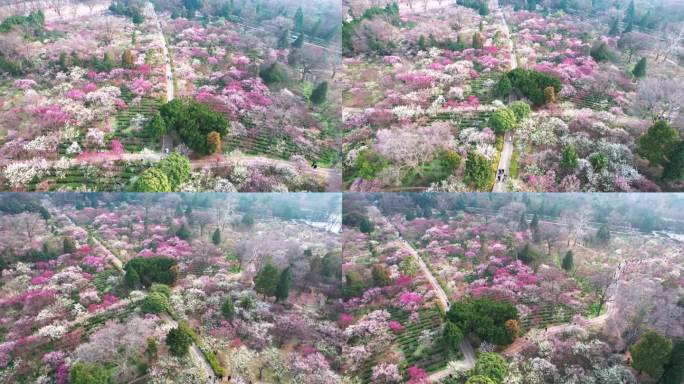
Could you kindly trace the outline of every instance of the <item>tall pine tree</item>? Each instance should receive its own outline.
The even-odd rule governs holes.
[[[573,269],[574,263],[573,258],[573,254],[571,250],[568,250],[565,255],[562,261],[562,267],[564,270],[569,272]]]
[[[303,12],[301,7],[299,7],[296,12],[294,16],[294,31],[299,32],[303,32],[304,20]]]
[[[217,246],[221,243],[221,233],[219,229],[220,228],[216,228],[212,236],[212,243]]]
[[[283,271],[280,275],[275,294],[277,302],[281,302],[286,301],[289,295],[289,289],[290,291],[292,277],[291,274],[291,269],[289,266],[283,270]]]
[[[270,261],[265,264],[254,278],[255,287],[255,291],[265,296],[274,296],[275,294],[279,279],[279,274],[277,269]]]
[[[634,68],[632,72],[634,76],[640,78],[645,76],[646,74],[646,69],[647,61],[646,57],[642,57],[638,62]]]

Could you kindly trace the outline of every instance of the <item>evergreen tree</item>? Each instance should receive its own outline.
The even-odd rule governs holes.
[[[684,383],[684,339],[680,339],[676,341],[675,340],[671,353],[669,361],[664,368],[665,371],[662,377],[662,384],[679,384]]]
[[[135,59],[130,49],[125,49],[122,54],[122,58],[121,59],[122,63],[122,67],[127,69],[131,69],[135,68]]]
[[[241,220],[242,225],[248,228],[251,228],[254,224],[254,217],[250,214],[244,214]]]
[[[590,154],[589,160],[595,172],[599,172],[607,168],[608,164],[608,160],[604,154],[602,153],[595,153],[591,155]]]
[[[190,346],[193,343],[192,338],[187,328],[187,325],[179,324],[179,326],[170,330],[167,334],[166,343],[169,347],[171,354],[177,357],[182,357],[186,355]]]
[[[66,52],[62,51],[61,50],[59,57],[58,65],[62,70],[63,71],[67,71],[70,66],[70,59]]]
[[[304,40],[304,34],[302,33],[301,32],[292,44],[292,47],[295,48],[300,48],[303,46]]]
[[[264,265],[254,278],[255,290],[266,297],[274,296],[279,282],[279,273],[276,267],[269,261]]]
[[[158,352],[158,347],[156,339],[154,337],[150,337],[149,339],[148,337],[147,345],[145,351],[145,355],[149,360],[153,360],[157,358]]]
[[[146,132],[154,136],[155,137],[160,138],[167,132],[166,124],[164,120],[161,116],[159,112],[156,112],[149,121],[145,124],[145,128]]]
[[[181,227],[176,231],[176,236],[182,240],[186,240],[190,238],[191,234],[191,232],[185,223],[183,223]]]
[[[610,36],[615,36],[619,34],[619,20],[617,19],[615,19],[612,24],[608,34]]]
[[[680,180],[684,178],[684,140],[678,143],[674,148],[671,153],[669,157],[669,161],[665,164],[662,176],[664,180],[676,181]]]
[[[651,165],[664,164],[667,158],[672,152],[679,141],[679,133],[665,121],[659,120],[654,125],[649,128],[647,132],[640,136],[638,140],[638,153],[650,161]]]
[[[221,233],[219,228],[216,228],[212,236],[212,243],[217,246],[221,243]]]
[[[384,264],[374,264],[372,270],[372,276],[375,287],[383,287],[389,285],[392,281],[390,277],[388,269],[386,268]]]
[[[276,301],[281,302],[286,301],[289,295],[289,289],[290,291],[292,277],[291,273],[291,269],[289,266],[283,270],[283,271],[280,275],[276,289],[275,295],[276,297]]]
[[[655,331],[648,331],[633,345],[629,349],[633,359],[632,367],[640,372],[645,372],[654,379],[660,378],[664,371],[664,366],[669,360],[672,347],[672,342],[661,334]]]
[[[505,359],[498,354],[493,352],[486,352],[479,355],[475,366],[470,374],[474,376],[480,375],[492,379],[496,384],[500,384],[508,374],[508,365]]]
[[[467,49],[466,39],[463,33],[459,33],[457,37],[456,48],[457,51],[463,51],[466,47]]]
[[[177,190],[179,186],[185,182],[190,176],[191,169],[189,159],[178,152],[174,151],[157,163],[156,167],[166,176],[172,190]]]
[[[484,46],[484,36],[479,32],[477,32],[473,34],[472,41],[472,47],[475,49],[482,49]]]
[[[221,152],[222,143],[220,133],[219,133],[215,131],[211,131],[207,136],[207,145],[208,153],[211,154],[220,154]]]
[[[628,33],[633,31],[634,27],[634,26],[633,22],[630,21],[625,28],[626,29],[622,32],[624,33]]]
[[[101,365],[99,364],[87,364],[80,362],[73,365],[70,369],[69,374],[70,382],[73,384],[106,384],[110,383],[111,377],[111,372]]]
[[[529,264],[535,261],[538,257],[538,256],[537,252],[533,249],[529,243],[526,243],[522,249],[518,252],[518,259],[522,261],[527,264]]]
[[[500,96],[504,97],[509,95],[512,90],[512,84],[508,76],[504,75],[497,84],[496,89],[496,93]]]
[[[646,74],[646,67],[647,61],[646,57],[642,57],[638,62],[634,68],[632,72],[634,76],[640,78],[645,76]]]
[[[275,61],[269,64],[265,64],[261,67],[259,71],[259,75],[266,84],[272,84],[284,81],[288,78],[280,67],[277,61]]]
[[[566,271],[568,272],[572,270],[574,265],[573,256],[572,250],[568,250],[565,255],[562,261],[562,268]]]
[[[101,66],[104,71],[110,71],[114,68],[116,67],[116,62],[111,52],[107,51],[104,55],[103,61],[101,62]]]
[[[606,61],[610,59],[611,55],[607,45],[605,42],[598,42],[590,51],[591,57],[598,62]]]
[[[632,23],[634,20],[636,15],[635,6],[634,0],[631,0],[626,11],[624,21],[627,23]]]
[[[498,135],[503,135],[507,132],[511,130],[516,126],[517,122],[517,118],[515,113],[510,108],[506,107],[500,107],[493,113],[489,119],[489,124],[494,131]]]
[[[576,152],[574,145],[570,144],[565,147],[562,153],[561,164],[562,168],[569,172],[574,171],[577,167],[579,162],[579,158]]]
[[[63,252],[66,253],[72,253],[76,251],[76,243],[73,237],[71,237],[67,236],[63,238]]]
[[[418,47],[420,51],[426,51],[426,41],[424,35],[420,35],[419,39],[418,40]]]
[[[283,49],[288,48],[289,44],[289,31],[288,29],[284,29],[279,37],[277,42],[277,46],[279,49]]]
[[[301,7],[298,7],[298,8],[294,16],[293,23],[294,21],[294,31],[298,32],[302,32],[303,31],[304,21],[304,17],[303,12]]]
[[[147,295],[143,301],[141,307],[143,313],[160,313],[166,311],[169,307],[168,298],[162,294],[157,292],[152,292]]]
[[[607,243],[610,239],[610,232],[608,226],[605,224],[601,224],[597,232],[596,237],[599,243]]]
[[[464,178],[465,182],[472,185],[476,189],[481,191],[488,190],[494,177],[494,171],[489,160],[483,156],[474,152],[470,152],[466,160],[465,173]]]
[[[326,100],[328,85],[327,81],[325,81],[321,83],[312,91],[310,99],[313,104],[318,105],[322,103]]]
[[[133,190],[137,192],[172,192],[172,187],[165,173],[156,167],[151,167],[144,171],[136,180],[133,186]]]
[[[235,309],[231,295],[229,293],[223,303],[221,307],[221,312],[225,319],[232,320],[235,314]]]
[[[464,337],[462,330],[455,324],[447,319],[445,326],[444,325],[443,337],[449,347],[450,348],[455,351],[458,351],[461,343]]]
[[[374,224],[366,217],[363,217],[360,222],[359,225],[359,230],[363,233],[369,234],[373,232],[374,228]]]

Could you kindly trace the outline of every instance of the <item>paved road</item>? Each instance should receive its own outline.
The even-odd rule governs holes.
[[[175,92],[172,69],[170,61],[170,57],[165,37],[162,28],[161,23],[152,3],[147,3],[148,13],[152,16],[157,27],[158,35],[162,49],[163,58],[165,63],[166,93],[166,101],[168,102],[173,100],[175,96]],[[171,138],[167,133],[162,136],[162,154],[170,153],[173,149],[173,142]]]
[[[494,185],[492,192],[506,192],[506,181],[510,176],[509,172],[511,159],[513,150],[512,138],[512,134],[510,132],[506,132],[499,162],[497,170],[503,169],[503,175],[505,175],[506,179],[502,178],[497,180]]]
[[[497,170],[502,169],[507,181],[510,176],[509,171],[511,158],[513,151],[512,136],[510,132],[507,132],[504,137],[504,142]],[[498,0],[493,0],[492,3],[494,9],[496,9],[496,13],[499,15],[507,42],[510,58],[510,65],[511,69],[517,69],[517,62],[513,43],[511,37],[510,30],[508,26],[502,10],[499,6]],[[502,177],[494,185],[492,192],[506,192],[506,183]]]

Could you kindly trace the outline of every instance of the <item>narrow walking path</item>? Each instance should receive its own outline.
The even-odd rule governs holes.
[[[510,162],[512,157],[513,147],[512,140],[512,136],[511,132],[506,132],[504,136],[504,141],[498,166],[496,170],[503,170],[501,175],[497,174],[497,180],[494,185],[492,192],[506,192],[506,182],[510,176],[509,169],[510,171]]]
[[[153,5],[154,4],[147,2],[148,11],[153,18],[158,30],[158,35],[162,49],[163,58],[165,63],[166,93],[166,101],[169,102],[173,100],[175,96],[175,91],[173,79],[173,74],[170,59],[169,51],[167,45],[166,39],[163,33],[161,23],[155,10]],[[167,134],[162,135],[162,153],[165,154],[170,153],[173,148],[173,143],[171,137]]]

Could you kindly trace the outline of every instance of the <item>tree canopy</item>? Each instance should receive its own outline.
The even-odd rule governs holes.
[[[516,307],[507,302],[484,299],[474,299],[474,300],[455,302],[446,314],[447,319],[460,327],[466,334],[472,332],[482,339],[498,345],[508,345],[513,341],[515,336],[513,332],[506,327],[506,321],[513,319],[517,320],[518,316]]]
[[[679,140],[678,132],[665,121],[659,120],[653,125],[638,139],[638,153],[647,159],[652,165],[664,164],[666,160],[672,153]]]
[[[279,277],[275,292],[276,301],[281,302],[286,301],[289,295],[290,288],[292,283],[292,276],[291,269],[289,266],[283,270]]]
[[[277,287],[279,280],[279,273],[277,268],[271,262],[267,262],[260,270],[254,278],[255,290],[259,293],[265,296],[274,296],[276,292]]]
[[[471,373],[474,375],[481,375],[493,380],[496,384],[500,384],[504,379],[508,373],[508,364],[501,356],[496,353],[489,352],[487,353],[483,353],[478,356],[476,364]]]
[[[172,190],[177,190],[180,185],[186,181],[187,181],[190,176],[191,167],[188,158],[175,151],[164,158],[157,164],[157,168],[165,174],[168,180]]]
[[[100,364],[87,364],[79,362],[72,366],[69,373],[71,384],[110,384],[111,372]]]
[[[512,90],[516,90],[526,97],[536,106],[542,106],[552,100],[547,100],[544,90],[548,87],[553,87],[556,94],[561,91],[561,84],[559,79],[541,72],[517,68],[506,73],[499,81],[497,85],[497,91],[501,97],[507,97]]]
[[[513,129],[517,123],[517,119],[516,115],[513,110],[507,107],[501,107],[495,111],[492,115],[489,120],[489,124],[494,131],[499,135],[502,135],[509,131]]]
[[[470,152],[466,160],[464,178],[465,182],[473,185],[478,190],[487,190],[494,177],[494,171],[489,160],[483,156],[474,152]]]
[[[210,154],[212,149],[208,140],[208,135],[212,132],[217,132],[221,137],[225,137],[228,131],[229,125],[225,117],[204,104],[192,100],[182,101],[179,99],[175,99],[161,106],[159,112],[164,121],[167,131],[173,131],[177,132],[185,144],[198,154],[205,155]]]
[[[658,378],[664,373],[664,366],[669,360],[672,347],[672,342],[668,339],[656,331],[648,331],[642,335],[640,339],[633,345],[629,349],[633,360],[632,367],[641,372],[645,372],[653,378]]]
[[[156,257],[146,258],[138,257],[131,260],[124,265],[125,275],[125,280],[129,286],[134,287],[140,285],[144,287],[148,287],[155,283],[162,283],[168,285],[173,285],[176,281],[178,275],[177,262],[173,259],[162,257]]]
[[[167,334],[166,338],[166,342],[172,355],[179,357],[182,357],[186,355],[190,346],[191,346],[193,342],[191,334],[185,324],[179,322],[179,326],[170,330]]]
[[[133,186],[133,190],[136,192],[172,192],[172,187],[166,174],[160,169],[152,166],[141,173],[136,180]]]

